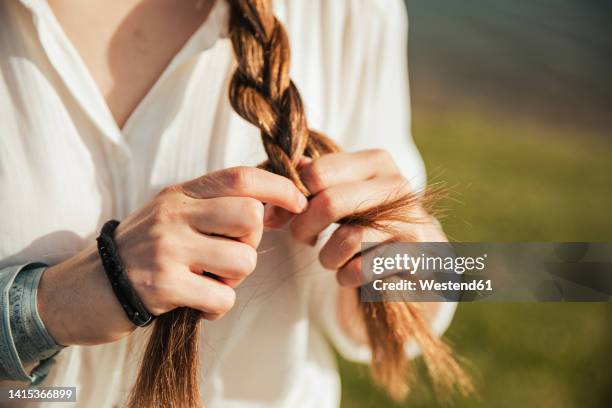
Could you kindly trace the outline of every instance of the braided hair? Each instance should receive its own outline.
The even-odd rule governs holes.
[[[260,167],[288,178],[307,196],[311,195],[297,171],[300,160],[305,157],[314,158],[341,150],[336,144],[324,135],[309,129],[300,93],[289,76],[290,60],[290,47],[286,30],[273,13],[272,0],[228,0],[231,8],[230,35],[237,64],[230,86],[229,98],[233,108],[243,118],[260,129],[262,141],[268,158]],[[360,306],[372,351],[371,369],[374,380],[396,400],[402,400],[409,391],[408,361],[404,349],[406,342],[414,340],[419,345],[435,387],[443,391],[457,390],[463,393],[471,392],[471,383],[453,356],[450,347],[433,334],[417,303],[403,302],[371,303],[361,302]],[[197,362],[200,313],[186,308],[180,308],[159,317],[156,322],[146,349],[137,379],[128,402],[128,408],[192,408],[201,406],[197,377]],[[415,222],[413,209],[423,201],[423,197],[413,193],[398,193],[376,208],[357,212],[339,222],[384,230],[391,229],[392,221]]]

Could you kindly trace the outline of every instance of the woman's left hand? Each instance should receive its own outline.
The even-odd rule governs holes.
[[[266,208],[265,224],[269,228],[278,228],[291,221],[289,229],[296,240],[314,246],[320,234],[330,225],[357,212],[378,206],[392,197],[411,192],[408,180],[403,177],[390,154],[383,150],[367,150],[354,153],[345,152],[326,155],[314,161],[304,160],[300,168],[300,173],[306,186],[313,195],[306,211],[294,217],[289,213],[276,207]],[[411,236],[414,242],[444,242],[446,238],[434,218],[427,214],[423,208],[417,205],[414,209],[414,217],[419,223],[394,222],[391,226],[394,234],[365,227],[347,224],[339,227],[331,236],[319,252],[319,260],[325,268],[338,271],[337,278],[340,284],[347,287],[358,287],[368,283],[366,277],[362,274],[360,253],[362,242],[387,242],[397,237]]]

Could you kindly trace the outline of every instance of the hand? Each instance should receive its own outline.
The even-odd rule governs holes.
[[[263,203],[270,203],[292,213],[301,213],[307,205],[307,200],[288,179],[255,168],[241,167],[216,172],[186,183],[166,188],[149,203],[123,221],[115,232],[115,240],[132,285],[149,311],[156,316],[180,307],[188,307],[202,311],[204,319],[217,320],[233,306],[235,298],[234,288],[255,269],[257,258],[256,250],[262,237],[264,208]],[[39,288],[39,311],[44,322],[52,336],[61,344],[95,344],[113,341],[131,332],[134,328],[115,298],[100,263],[96,248],[92,247],[67,261],[46,270]],[[203,274],[213,274],[215,278]]]
[[[304,161],[301,166],[300,173],[306,186],[313,194],[308,209],[303,213],[296,216],[278,208],[272,207],[266,209],[267,225],[278,228],[291,220],[290,231],[297,240],[313,246],[317,241],[319,234],[332,224],[359,211],[375,207],[398,194],[411,192],[409,183],[402,175],[388,152],[381,150],[368,150],[355,153],[337,153],[324,156],[314,161]],[[353,225],[341,225],[331,236],[320,251],[319,260],[325,268],[337,271],[337,279],[342,286],[351,287],[359,287],[369,282],[362,273],[360,252],[362,242],[387,242],[397,237],[411,236],[415,242],[444,242],[446,238],[434,218],[427,214],[421,206],[415,206],[414,217],[419,223],[391,222],[395,234]]]

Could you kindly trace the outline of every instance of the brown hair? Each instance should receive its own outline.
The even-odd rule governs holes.
[[[300,93],[289,76],[290,48],[286,30],[273,14],[271,0],[229,0],[231,8],[230,35],[238,65],[231,82],[230,101],[236,112],[261,130],[262,141],[269,160],[260,167],[291,179],[304,194],[311,195],[296,170],[301,157],[315,158],[340,150],[329,138],[308,128]],[[471,392],[471,384],[452,354],[449,347],[432,333],[417,304],[397,302],[369,303],[360,303],[372,352],[372,372],[374,380],[388,391],[390,396],[398,400],[403,399],[408,393],[408,361],[403,348],[408,341],[415,340],[419,345],[435,387],[444,390],[456,389],[463,393]],[[146,349],[137,379],[128,402],[130,408],[162,407],[167,408],[192,408],[201,406],[197,377],[198,373],[197,361],[200,312],[182,308],[158,317]],[[413,209],[422,203],[423,196],[415,194],[400,194],[374,209],[356,213],[340,222],[382,229],[387,229],[390,221],[415,221]]]

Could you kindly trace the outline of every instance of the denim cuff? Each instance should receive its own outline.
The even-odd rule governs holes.
[[[27,265],[8,268],[0,271],[0,303],[1,307],[0,320],[0,378],[28,382],[35,385],[44,379],[54,361],[53,357],[64,347],[57,344],[47,331],[38,313],[36,306],[36,300],[38,285],[46,265],[38,263],[33,263]],[[28,375],[23,365],[38,362],[37,366]]]

